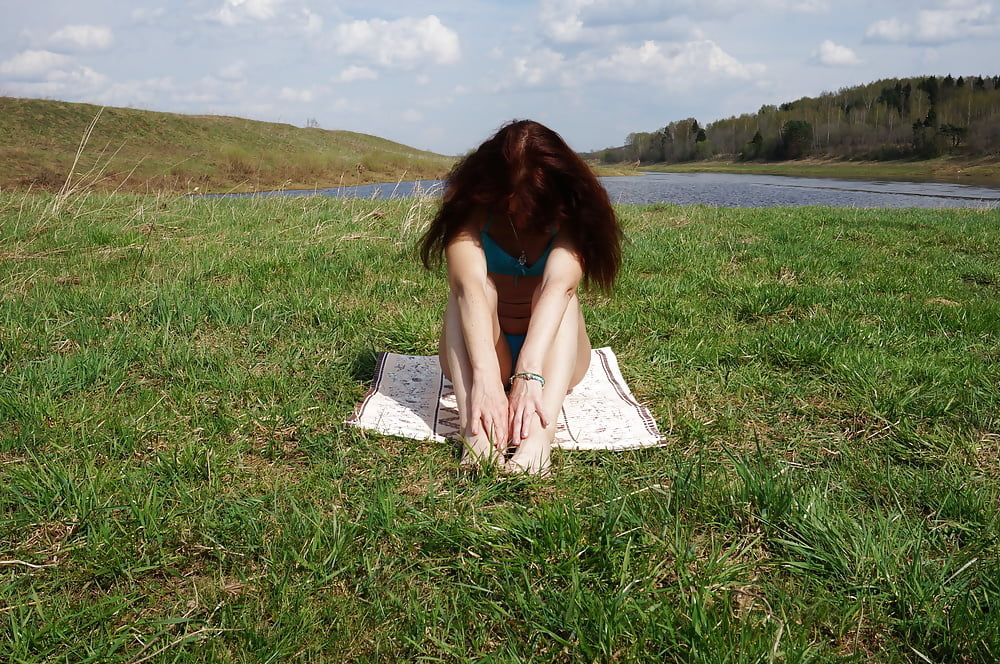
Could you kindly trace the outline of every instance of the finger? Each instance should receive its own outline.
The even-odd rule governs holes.
[[[524,439],[528,437],[530,432],[531,418],[530,410],[526,408],[523,408],[520,414],[520,424],[519,428],[520,438]]]
[[[503,416],[497,420],[498,423],[502,421],[503,425],[501,428],[498,424],[498,434],[497,438],[494,442],[495,447],[499,451],[505,450],[509,442],[510,438],[509,420],[505,412]]]
[[[492,435],[491,440],[496,447],[502,444],[503,433],[506,426],[506,422],[502,417],[498,417],[494,414],[492,422]]]
[[[478,435],[479,431],[479,426],[481,414],[480,409],[473,407],[470,414],[470,431],[473,436]]]
[[[536,408],[536,412],[537,412],[543,428],[548,428],[549,424],[549,421],[543,409],[540,406]]]

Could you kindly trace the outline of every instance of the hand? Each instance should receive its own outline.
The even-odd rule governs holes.
[[[476,436],[482,433],[492,442],[497,450],[502,451],[507,447],[510,437],[508,414],[508,400],[500,382],[473,382],[471,393],[469,425],[471,435]]]
[[[528,437],[533,417],[537,415],[543,428],[549,427],[549,421],[543,409],[542,400],[542,386],[538,381],[521,378],[515,378],[509,399],[509,408],[510,428],[512,436],[518,443]]]

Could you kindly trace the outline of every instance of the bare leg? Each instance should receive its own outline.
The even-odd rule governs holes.
[[[571,299],[555,336],[552,347],[545,359],[543,373],[545,380],[542,397],[544,410],[550,425],[544,429],[537,415],[532,418],[528,437],[520,442],[518,449],[508,463],[506,470],[513,473],[547,474],[550,463],[551,446],[555,433],[557,419],[567,392],[583,378],[589,365],[591,347],[577,297],[575,294]]]
[[[503,458],[489,438],[489,432],[482,432],[476,436],[470,435],[469,407],[473,376],[462,327],[459,308],[454,294],[449,294],[439,347],[439,358],[444,375],[453,383],[459,412],[460,432],[464,446],[461,464],[466,467],[475,467],[484,462],[501,463]],[[511,361],[510,352],[506,339],[501,332],[496,312],[497,294],[492,281],[487,280],[486,294],[493,312],[493,336],[501,376],[509,376],[511,372]],[[500,449],[505,449],[508,441],[504,440]]]

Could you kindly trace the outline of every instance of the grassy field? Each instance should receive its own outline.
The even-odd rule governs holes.
[[[756,163],[708,161],[678,164],[660,164],[643,167],[646,171],[687,173],[710,172],[780,175],[807,177],[882,180],[947,182],[980,186],[1000,187],[1000,159],[967,160],[943,157],[928,160],[870,161],[803,160],[771,163]]]
[[[274,189],[306,189],[363,183],[442,177],[450,169],[454,159],[360,133],[299,128],[291,125],[217,116],[193,116],[120,108],[106,108],[101,114],[75,172],[74,184],[83,188],[140,192],[238,191]],[[86,104],[0,97],[0,189],[24,189],[28,187],[59,191],[71,171],[79,144],[101,107]]]
[[[443,276],[418,269],[412,245],[434,201],[235,200],[93,195],[65,198],[7,193],[0,195],[0,653],[2,661],[315,661],[394,660],[762,662],[994,662],[1000,652],[1000,212],[689,208],[665,206],[619,208],[627,234],[624,272],[615,295],[583,297],[593,343],[612,346],[636,395],[651,407],[669,443],[665,448],[625,453],[556,453],[551,481],[460,475],[453,446],[368,435],[342,425],[368,386],[378,351],[433,354],[446,293]]]

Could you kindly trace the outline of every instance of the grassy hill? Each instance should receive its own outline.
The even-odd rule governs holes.
[[[298,128],[292,125],[218,116],[194,116],[120,108],[108,108],[68,102],[0,97],[0,189],[39,188],[57,191],[66,181],[81,141],[94,117],[101,113],[75,171],[74,181],[83,187],[110,190],[121,188],[125,190],[215,191],[313,187],[444,176],[454,159],[372,136],[353,132]]]

